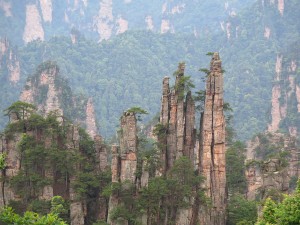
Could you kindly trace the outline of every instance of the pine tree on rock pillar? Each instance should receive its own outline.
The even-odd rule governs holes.
[[[211,207],[201,207],[199,216],[200,224],[221,225],[226,225],[226,208],[227,204],[226,201],[227,197],[226,186],[225,155],[225,120],[223,110],[223,78],[221,61],[218,53],[214,53],[210,65],[210,71],[207,78],[206,85],[205,107],[204,110],[202,129],[202,140],[200,152],[201,157],[200,162],[200,170],[205,178],[204,185],[207,195],[211,200]]]

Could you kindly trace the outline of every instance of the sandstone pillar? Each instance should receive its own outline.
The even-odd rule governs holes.
[[[227,197],[226,188],[225,154],[225,121],[223,111],[223,77],[220,57],[218,53],[214,53],[210,66],[210,72],[206,84],[206,91],[205,106],[203,118],[203,148],[200,149],[202,158],[200,160],[200,170],[205,178],[204,184],[204,188],[206,188],[206,194],[211,199],[212,207],[207,209],[208,208],[201,207],[199,216],[201,224],[220,225],[226,225],[226,201]]]

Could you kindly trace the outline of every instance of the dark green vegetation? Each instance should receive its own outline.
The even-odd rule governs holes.
[[[6,223],[4,224],[25,225],[44,225],[48,224],[55,225],[67,225],[60,217],[59,219],[59,215],[65,211],[64,206],[64,201],[61,196],[56,196],[52,198],[51,203],[51,209],[49,214],[43,215],[39,215],[38,213],[30,211],[26,211],[23,216],[19,216],[21,215],[15,213],[13,209],[10,207],[6,207],[0,211],[0,220],[1,224]]]
[[[226,156],[226,179],[228,191],[228,222],[227,220],[228,225],[253,225],[257,219],[257,206],[258,202],[250,201],[245,198],[245,194],[247,189],[247,182],[245,174],[246,169],[245,162],[245,158],[246,148],[245,144],[240,141],[236,140],[236,135],[234,130],[231,126],[230,119],[232,116],[230,111],[227,111],[225,114],[227,118],[226,131],[226,141],[227,145]],[[230,109],[229,105],[226,107]]]
[[[151,177],[147,187],[142,188],[137,192],[136,187],[130,183],[113,183],[105,193],[109,196],[111,195],[118,194],[119,199],[121,200],[121,204],[113,210],[110,217],[112,221],[119,221],[128,220],[130,224],[139,224],[140,217],[143,214],[147,215],[147,220],[149,224],[162,224],[165,218],[169,218],[169,224],[175,223],[176,215],[179,211],[178,210],[187,208],[191,206],[190,200],[196,197],[200,198],[203,203],[209,205],[209,203],[206,198],[203,190],[197,188],[203,179],[200,175],[195,174],[194,169],[189,159],[185,157],[183,157],[175,161],[174,167],[169,171],[166,177]]]
[[[7,109],[7,113],[15,120],[6,127],[3,133],[4,137],[11,141],[16,141],[19,137],[17,148],[21,158],[21,166],[16,175],[12,177],[3,176],[3,182],[7,182],[8,184],[21,199],[17,201],[6,202],[15,209],[17,213],[21,213],[27,210],[31,210],[43,215],[50,212],[51,206],[50,202],[46,200],[39,200],[43,189],[48,186],[53,186],[54,193],[63,197],[67,200],[66,205],[67,209],[69,208],[70,192],[70,187],[74,190],[78,200],[84,200],[88,202],[87,207],[92,207],[89,203],[98,198],[102,188],[110,182],[111,178],[109,169],[101,172],[95,168],[98,163],[93,141],[82,128],[78,128],[66,121],[59,122],[60,120],[55,113],[48,114],[45,118],[39,115],[34,112],[35,107],[30,104],[22,102],[16,102]],[[64,209],[60,216],[67,221],[69,217],[69,211]],[[78,129],[78,140],[73,140],[73,133]],[[59,201],[55,198],[52,204],[59,205]],[[12,214],[11,210],[7,209],[4,213]],[[33,214],[26,214],[25,216],[37,217]],[[5,175],[6,166],[1,169]],[[89,220],[95,220],[91,214]],[[48,219],[48,216],[36,219]]]

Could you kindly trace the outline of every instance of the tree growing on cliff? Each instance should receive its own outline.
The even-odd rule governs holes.
[[[300,223],[300,180],[298,180],[298,182],[296,190],[294,194],[289,195],[285,195],[283,201],[278,203],[274,202],[271,198],[267,198],[264,205],[262,212],[262,216],[257,221],[256,225],[273,225],[277,224],[284,225],[284,224],[291,225],[299,225]]]
[[[36,108],[35,106],[29,103],[20,101],[18,101],[14,103],[6,109],[4,110],[5,114],[5,115],[9,116],[9,119],[13,114],[15,115],[17,119],[21,119],[24,120],[26,116],[28,116],[37,109]]]

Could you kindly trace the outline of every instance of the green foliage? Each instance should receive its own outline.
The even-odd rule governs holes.
[[[132,113],[136,115],[139,114],[148,114],[148,112],[140,107],[132,107],[125,112],[130,113]]]
[[[33,210],[39,213],[44,214],[48,213],[50,209],[49,202],[40,201],[38,198],[41,194],[42,189],[48,185],[56,185],[68,187],[70,181],[70,176],[73,176],[73,187],[79,198],[88,202],[99,197],[99,191],[110,182],[111,178],[110,173],[106,171],[100,172],[95,169],[98,162],[95,156],[94,142],[83,129],[79,129],[79,146],[74,145],[74,149],[69,147],[72,140],[67,139],[70,131],[76,128],[66,120],[62,123],[59,122],[56,112],[52,112],[44,118],[41,116],[32,112],[31,114],[12,124],[21,124],[22,130],[16,129],[12,126],[8,126],[5,134],[10,133],[13,137],[16,132],[23,131],[23,126],[27,132],[21,133],[21,138],[17,145],[21,159],[22,166],[18,173],[7,181],[11,187],[21,198],[19,203],[22,207],[17,207],[20,212],[27,210]],[[52,199],[51,213],[58,214],[67,221],[69,216],[68,206],[59,195]],[[60,195],[66,195],[67,188],[61,190]],[[49,170],[52,172],[53,176],[46,176]],[[90,219],[95,221],[95,217]]]
[[[51,204],[51,202],[49,201],[34,199],[36,200],[31,201],[27,208],[28,212],[29,211],[35,212],[41,215],[45,215],[50,212]],[[13,206],[12,208],[15,210],[15,209]]]
[[[243,195],[239,194],[236,194],[229,198],[228,207],[228,225],[237,225],[235,224],[244,225],[253,225],[257,219],[257,209],[256,202],[247,200]]]
[[[174,89],[175,87],[175,92],[178,93],[178,99],[183,100],[186,93],[190,92],[192,88],[195,88],[195,86],[191,79],[191,76],[187,76],[183,75],[181,77],[180,75],[178,79],[177,77],[177,80]]]
[[[131,182],[115,183],[105,189],[105,192],[101,194],[108,196],[113,195],[117,196],[121,203],[111,213],[111,219],[115,221],[121,221],[126,220],[133,224],[137,224],[140,215],[146,213],[149,221],[152,221],[152,224],[161,224],[166,214],[168,215],[168,220],[174,222],[173,217],[179,209],[185,208],[190,206],[190,198],[201,198],[203,204],[207,203],[205,193],[200,187],[203,178],[195,173],[192,165],[189,159],[185,157],[182,157],[175,161],[174,165],[165,177],[153,177],[149,179],[148,186],[141,188],[137,194],[134,186]]]
[[[11,207],[5,207],[0,213],[0,221],[6,224],[23,225],[46,225],[44,224],[53,225],[67,225],[66,223],[55,214],[51,213],[43,216],[41,216],[38,214],[30,211],[26,211],[23,216],[21,216],[15,213]]]
[[[36,107],[33,105],[29,103],[20,101],[18,101],[14,103],[6,109],[4,111],[7,116],[15,115],[17,119],[21,119],[23,120],[36,110]]]
[[[203,112],[204,110],[205,101],[205,97],[206,93],[205,90],[201,90],[197,92],[195,92],[195,94],[194,98],[193,98],[196,103],[196,110],[201,111],[199,112]]]
[[[149,114],[148,113],[148,112],[140,107],[139,107],[133,106],[135,107],[132,107],[125,112],[128,113],[133,113],[136,117],[137,115],[137,120],[140,121],[141,121],[141,115]]]
[[[272,158],[276,158],[280,160],[280,168],[284,168],[288,165],[288,161],[287,160],[289,156],[288,152],[284,151],[282,151],[283,147],[283,143],[282,141],[278,142],[275,142],[272,140],[273,134],[269,133],[265,134],[258,134],[259,141],[260,145],[255,148],[256,154],[256,156],[264,161]]]
[[[298,185],[296,190],[294,194],[289,195],[285,195],[283,201],[278,203],[274,202],[271,198],[267,198],[264,204],[263,210],[262,211],[262,215],[258,220],[256,224],[257,225],[267,225],[284,224],[295,225],[300,223],[300,183],[298,180]]]
[[[4,170],[6,166],[6,161],[5,163],[6,158],[6,154],[4,153],[0,153],[0,170]]]
[[[213,56],[214,54],[214,52],[207,52],[206,55],[209,56]]]
[[[153,130],[153,134],[157,136],[158,138],[162,138],[166,137],[167,132],[168,128],[167,127],[169,126],[165,125],[161,124],[162,123],[157,123],[154,128]]]
[[[247,183],[245,175],[245,168],[246,170],[244,163],[246,156],[245,158],[246,147],[244,143],[237,141],[236,141],[227,149],[226,154],[226,177],[229,193],[237,193],[235,192],[243,193],[246,191]]]
[[[51,203],[51,213],[58,215],[62,214],[66,214],[68,210],[66,206],[66,204],[64,200],[61,196],[54,196],[53,198],[52,196]]]
[[[109,224],[102,220],[100,221],[95,222],[97,223],[93,223],[93,225],[109,225]]]
[[[206,68],[200,68],[199,71],[205,73],[207,77],[210,73],[210,70],[209,70]]]

